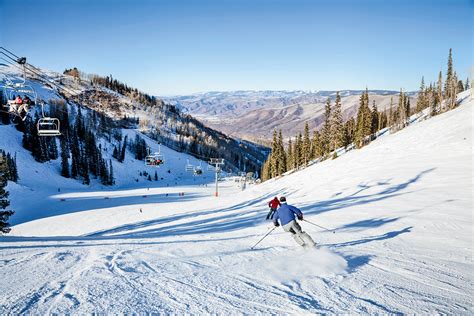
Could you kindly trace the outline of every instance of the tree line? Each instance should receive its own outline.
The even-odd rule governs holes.
[[[11,180],[11,172],[8,161],[7,157],[4,151],[0,151],[0,234],[7,233],[10,231],[8,220],[10,216],[14,213],[12,210],[6,210],[10,204],[8,199],[9,193],[6,189],[8,179]]]
[[[360,97],[358,111],[355,118],[351,117],[344,122],[342,115],[340,95],[337,91],[333,106],[329,97],[325,103],[324,122],[320,130],[314,130],[311,138],[308,123],[306,123],[303,132],[289,139],[286,146],[281,131],[274,130],[270,154],[261,169],[261,177],[263,181],[279,176],[290,170],[306,167],[310,161],[327,159],[332,155],[333,159],[337,158],[337,149],[360,148],[366,145],[376,138],[379,131],[388,127],[393,132],[400,130],[410,124],[410,118],[414,113],[420,113],[429,107],[429,115],[433,116],[456,107],[456,97],[459,92],[469,89],[469,82],[468,78],[464,83],[458,79],[456,73],[453,69],[452,50],[450,49],[448,59],[448,67],[444,87],[441,70],[439,74],[437,83],[430,83],[429,87],[425,86],[423,77],[417,99],[416,109],[411,106],[409,96],[401,90],[398,96],[398,102],[396,106],[392,96],[389,108],[379,112],[375,100],[370,104],[368,88]]]

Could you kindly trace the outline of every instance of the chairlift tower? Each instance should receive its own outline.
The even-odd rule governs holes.
[[[222,165],[224,165],[224,159],[218,158],[210,158],[209,164],[212,165],[214,165],[215,169],[215,196],[218,197],[218,181],[219,175],[221,168]]]

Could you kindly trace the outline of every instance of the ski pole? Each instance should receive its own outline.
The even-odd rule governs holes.
[[[313,225],[323,229],[327,231],[333,231],[331,232],[335,233],[335,230],[333,229],[329,229],[325,227],[318,225],[312,222],[305,219],[302,220],[306,222],[307,222]]]
[[[259,240],[255,245],[250,248],[251,249],[253,250],[258,244],[262,241],[272,232],[276,229],[276,226],[274,227]]]

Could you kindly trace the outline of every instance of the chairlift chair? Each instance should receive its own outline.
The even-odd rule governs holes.
[[[164,158],[161,154],[157,153],[153,153],[155,154],[147,155],[145,159],[145,163],[147,166],[151,166],[158,167],[165,163]]]
[[[194,169],[194,174],[197,175],[202,175],[203,172],[201,167],[200,166],[196,166]]]
[[[187,163],[185,167],[185,171],[188,172],[194,172],[194,168],[195,169],[193,165],[191,163],[190,165],[189,159],[187,159]]]
[[[159,147],[158,152],[156,152],[152,154],[150,152],[150,148],[148,148],[148,154],[145,158],[145,165],[147,166],[151,166],[158,167],[165,163],[164,157],[161,153],[161,147],[159,144]]]
[[[37,94],[35,90],[29,85],[25,85],[24,82],[16,83],[10,82],[3,86],[4,95],[7,99],[7,103],[1,105],[7,108],[4,111],[19,117],[24,121],[28,115],[30,108],[28,107],[37,104]],[[17,104],[14,99],[18,96],[22,97],[23,100],[27,95],[31,102],[27,105],[25,103],[21,104]]]
[[[47,117],[43,117],[38,120],[37,127],[38,136],[59,136],[61,135],[60,128],[60,123],[59,119],[55,118]]]

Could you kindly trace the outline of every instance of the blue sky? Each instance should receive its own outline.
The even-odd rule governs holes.
[[[168,0],[164,1],[116,0],[0,0],[0,44],[20,55],[25,56],[35,65],[58,71],[75,66],[86,72],[104,75],[112,74],[116,78],[149,93],[160,95],[185,94],[196,92],[251,89],[256,90],[305,90],[372,89],[417,90],[422,74],[427,81],[436,80],[439,69],[445,71],[449,47],[453,48],[455,67],[463,81],[467,77],[473,64],[473,0],[430,1],[338,0],[329,1],[289,0],[206,0],[198,1]]]

